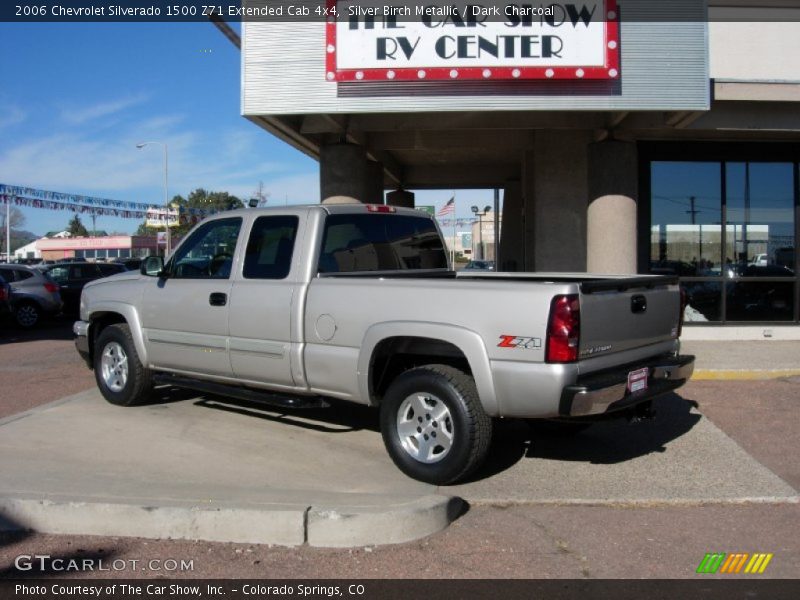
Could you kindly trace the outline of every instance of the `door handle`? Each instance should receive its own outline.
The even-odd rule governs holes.
[[[209,304],[212,306],[225,306],[227,302],[227,294],[223,293],[211,293],[209,297]]]

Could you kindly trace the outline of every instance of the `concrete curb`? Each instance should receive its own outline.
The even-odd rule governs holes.
[[[183,539],[238,543],[271,544],[286,546],[310,545],[324,547],[352,547],[398,543],[422,538],[446,528],[460,513],[463,503],[461,499],[429,494],[409,502],[378,507],[374,506],[346,507],[310,507],[294,505],[271,505],[244,507],[211,505],[207,506],[154,502],[160,505],[124,504],[64,497],[53,499],[22,498],[0,495],[0,531],[28,530],[53,534],[115,536],[160,539]]]
[[[753,369],[749,370],[735,369],[695,369],[692,380],[705,381],[727,381],[766,380],[800,376],[800,369]]]
[[[430,495],[401,505],[383,508],[365,507],[311,508],[308,513],[307,530],[308,534],[307,541],[310,546],[333,547],[349,547],[400,543],[419,539],[444,529],[461,513],[464,503],[460,498],[434,495]]]

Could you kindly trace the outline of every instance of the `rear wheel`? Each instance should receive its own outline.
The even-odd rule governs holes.
[[[151,372],[140,363],[128,324],[115,324],[104,328],[96,340],[94,356],[94,372],[98,387],[106,400],[113,404],[121,406],[133,406],[144,402],[149,399],[152,388]]]
[[[41,312],[38,306],[33,302],[22,302],[15,310],[15,318],[18,325],[26,329],[34,327],[39,321],[41,316]]]
[[[398,468],[414,479],[438,485],[451,484],[465,477],[482,463],[487,453],[491,438],[492,422],[482,408],[472,376],[447,365],[428,365],[410,370],[397,377],[389,387],[382,402],[380,418],[382,435],[388,452]]]

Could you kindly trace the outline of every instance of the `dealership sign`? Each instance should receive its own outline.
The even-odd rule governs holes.
[[[591,0],[559,3],[511,2],[500,0],[477,2],[362,0],[327,0],[329,15],[326,25],[326,78],[331,81],[571,79],[614,79],[619,77],[619,26],[617,0]]]

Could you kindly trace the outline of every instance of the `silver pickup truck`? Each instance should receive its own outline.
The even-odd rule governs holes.
[[[451,270],[437,222],[423,212],[386,206],[353,204],[239,210],[216,215],[196,226],[179,245],[165,265],[159,257],[148,257],[140,270],[90,282],[81,294],[80,319],[74,326],[77,349],[95,374],[100,391],[110,403],[129,407],[144,402],[155,385],[166,384],[288,407],[317,406],[332,398],[379,407],[381,429],[386,448],[398,467],[413,478],[443,485],[462,479],[482,462],[490,446],[493,418],[539,419],[574,431],[606,416],[645,413],[653,397],[680,387],[692,374],[695,357],[678,355],[682,313],[681,295],[676,279],[652,276],[625,278],[553,273],[459,273]]]

